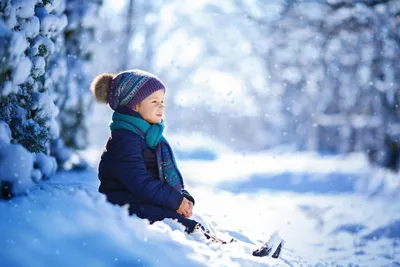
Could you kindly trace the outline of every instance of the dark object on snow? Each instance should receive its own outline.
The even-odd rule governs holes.
[[[194,229],[194,232],[200,232],[208,239],[214,243],[219,243],[224,244],[236,242],[238,241],[236,239],[232,237],[231,240],[227,241],[224,240],[211,233],[208,229],[204,228],[201,224],[197,224]]]
[[[252,255],[255,256],[261,257],[268,256],[271,254],[272,247],[269,247],[268,244],[264,244],[263,246],[258,249],[254,250]],[[273,253],[271,257],[274,258],[278,258],[280,254],[282,246],[283,241],[282,241],[277,248]]]
[[[282,242],[281,242],[276,250],[272,256],[272,258],[278,258],[280,254],[282,246]]]
[[[5,199],[11,199],[13,195],[12,194],[12,183],[7,181],[1,181],[0,186],[1,191],[1,195],[0,198]]]

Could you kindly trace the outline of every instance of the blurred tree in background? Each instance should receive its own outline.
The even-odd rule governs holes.
[[[395,0],[379,1],[344,0],[330,1],[235,1],[227,3],[204,3],[185,6],[179,0],[148,2],[142,1],[130,1],[134,11],[134,31],[125,31],[132,34],[129,57],[131,64],[120,65],[115,69],[120,70],[128,66],[145,69],[154,72],[162,78],[170,89],[167,94],[168,107],[167,120],[173,130],[190,132],[197,131],[208,133],[240,150],[262,150],[285,144],[297,150],[315,150],[324,153],[348,153],[358,151],[365,152],[372,162],[397,171],[399,164],[399,91],[400,87],[399,74],[400,2]]]
[[[0,175],[0,196],[9,197],[26,191],[33,183],[52,176],[57,167],[62,168],[85,167],[86,163],[73,152],[77,149],[86,148],[88,144],[86,118],[89,113],[92,99],[87,89],[90,81],[87,64],[92,58],[91,52],[95,38],[97,14],[102,2],[98,0],[88,1],[39,0],[31,1],[13,1],[9,0],[0,2],[0,110],[0,164],[2,171]]]
[[[156,1],[134,0],[116,2],[95,0],[82,2],[72,1],[3,1],[0,5],[2,54],[1,77],[0,118],[12,133],[11,143],[19,143],[32,153],[43,153],[56,159],[60,167],[81,166],[80,162],[71,163],[76,150],[85,149],[90,143],[88,136],[88,121],[93,101],[88,89],[89,83],[93,76],[103,71],[114,72],[132,68],[140,68],[156,73],[167,85],[167,122],[171,131],[188,132],[203,132],[231,145],[237,150],[258,151],[280,146],[296,150],[314,150],[323,153],[339,153],[364,152],[372,162],[397,171],[399,164],[399,75],[400,1],[344,0],[229,1],[218,3],[199,1],[190,3],[174,0]]]
[[[59,37],[58,49],[52,59],[49,69],[46,73],[46,80],[54,95],[54,101],[59,109],[58,121],[60,126],[60,138],[56,139],[52,142],[52,155],[54,155],[61,166],[70,159],[74,150],[79,150],[87,148],[89,144],[88,135],[88,117],[92,110],[93,99],[92,95],[88,89],[92,78],[90,70],[90,62],[94,59],[93,51],[96,41],[98,29],[99,11],[102,4],[102,0],[79,1],[71,0],[66,1],[65,12],[68,22],[65,29]]]

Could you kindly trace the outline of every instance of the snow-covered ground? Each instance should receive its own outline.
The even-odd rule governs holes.
[[[400,189],[398,175],[370,167],[362,155],[338,156],[322,156],[312,153],[280,153],[276,151],[254,154],[245,154],[231,151],[225,146],[207,137],[196,135],[168,135],[179,158],[178,162],[185,177],[186,184],[196,201],[194,218],[214,229],[222,237],[230,235],[243,242],[225,245],[211,244],[200,235],[186,235],[179,223],[169,220],[151,225],[135,216],[129,217],[125,208],[111,205],[97,191],[98,184],[96,168],[106,133],[93,132],[99,139],[84,154],[91,164],[93,169],[81,172],[62,172],[34,187],[28,195],[0,202],[0,266],[266,266],[400,266]],[[286,240],[280,259],[252,257],[250,251],[267,239],[276,230]]]
[[[144,220],[128,216],[125,209],[110,205],[96,190],[98,185],[95,169],[83,172],[63,172],[37,186],[26,196],[0,202],[1,226],[0,238],[2,266],[154,266],[196,266],[200,265],[225,266],[285,265],[296,266],[302,264],[321,265],[398,266],[400,262],[400,207],[395,187],[385,189],[381,186],[366,187],[370,172],[379,173],[367,167],[360,158],[324,158],[303,154],[287,156],[259,155],[236,156],[247,160],[240,163],[229,162],[232,155],[215,160],[180,161],[191,193],[196,197],[195,218],[211,225],[216,231],[229,234],[245,242],[226,245],[209,244],[203,237],[185,235],[178,224],[170,220],[150,226]],[[268,238],[275,229],[287,241],[280,260],[251,257],[251,249]],[[214,172],[225,173],[220,180]],[[391,175],[380,172],[387,178]],[[381,180],[387,185],[389,180]]]

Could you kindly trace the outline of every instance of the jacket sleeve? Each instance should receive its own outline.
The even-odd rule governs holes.
[[[126,131],[118,137],[115,144],[117,159],[115,169],[116,175],[126,189],[138,199],[150,203],[170,208],[174,210],[178,209],[183,199],[183,195],[168,184],[158,179],[155,179],[149,171],[147,171],[144,159],[142,153],[142,137],[132,132]]]
[[[187,190],[183,189],[182,188],[181,193],[185,198],[186,198],[193,203],[193,205],[195,204],[195,200],[194,199]]]

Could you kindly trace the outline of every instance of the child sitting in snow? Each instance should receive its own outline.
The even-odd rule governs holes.
[[[184,188],[182,176],[175,161],[172,149],[163,135],[164,125],[163,117],[164,113],[164,98],[166,87],[159,78],[147,72],[139,70],[128,70],[115,75],[108,73],[101,74],[94,79],[91,85],[91,89],[97,101],[103,103],[107,103],[114,111],[110,125],[111,134],[101,158],[99,166],[100,192],[106,195],[108,201],[114,204],[122,205],[129,204],[130,215],[135,214],[140,218],[147,219],[152,223],[167,218],[175,219],[185,226],[186,231],[190,233],[200,226],[197,221],[191,219],[195,202],[194,198]]]
[[[110,125],[111,134],[101,158],[99,166],[100,192],[106,195],[108,201],[114,204],[122,205],[129,204],[129,213],[144,219],[148,219],[151,223],[168,218],[175,219],[185,226],[185,231],[189,233],[199,231],[214,242],[222,243],[226,242],[214,236],[199,223],[191,218],[195,202],[194,198],[184,188],[182,176],[176,164],[172,149],[167,141],[163,136],[164,124],[163,118],[164,112],[164,98],[166,87],[159,78],[147,72],[139,70],[128,70],[115,75],[106,72],[98,76],[92,81],[91,89],[97,101],[103,103],[107,103],[114,111]],[[275,245],[274,250],[269,240],[264,246],[252,252],[254,256],[265,256],[270,254],[278,258],[282,244],[274,241]]]

